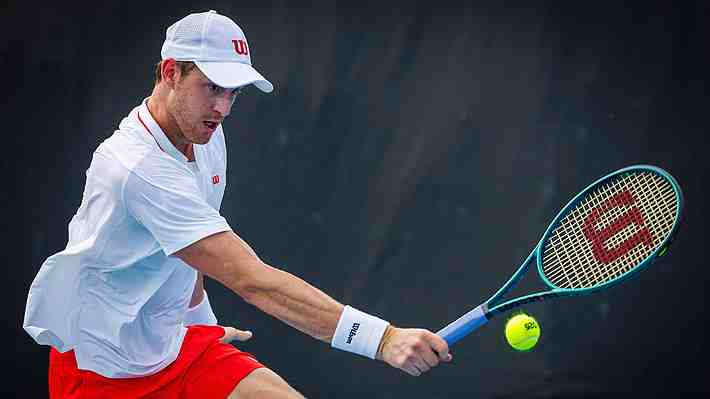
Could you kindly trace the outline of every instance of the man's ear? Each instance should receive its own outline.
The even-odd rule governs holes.
[[[174,88],[175,82],[178,80],[180,72],[175,59],[169,58],[161,61],[161,69],[162,79],[169,87]]]

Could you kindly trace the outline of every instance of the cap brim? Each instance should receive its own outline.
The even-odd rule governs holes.
[[[216,85],[226,88],[234,88],[244,86],[249,84],[253,84],[259,89],[264,92],[269,93],[273,91],[273,85],[251,66],[247,64],[238,62],[224,62],[194,61],[198,68]]]

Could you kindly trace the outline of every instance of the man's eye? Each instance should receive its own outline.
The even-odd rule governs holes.
[[[222,92],[223,88],[214,84],[210,84],[210,88],[213,93],[218,94]]]

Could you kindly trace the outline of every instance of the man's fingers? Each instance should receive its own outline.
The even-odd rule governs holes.
[[[440,360],[445,361],[450,361],[451,357],[449,353],[449,348],[447,343],[444,339],[439,336],[431,332],[425,336],[427,336],[427,340],[431,346],[437,353]]]
[[[431,367],[421,358],[418,357],[414,359],[413,358],[412,362],[417,369],[422,373],[427,372]]]
[[[381,359],[391,365],[402,370],[410,375],[417,376],[421,375],[437,365],[442,361],[446,362],[451,361],[452,357],[448,350],[448,344],[442,338],[427,330],[421,329],[407,329],[393,328],[390,339],[382,346]]]
[[[415,366],[413,365],[409,365],[411,366],[403,367],[402,370],[413,376],[419,376],[423,373]]]
[[[240,342],[246,341],[252,338],[253,334],[251,331],[247,331],[237,330],[237,334],[235,338],[238,341],[242,341]]]
[[[430,368],[433,367],[437,366],[439,362],[439,359],[435,353],[428,347],[424,349],[423,353],[422,354],[421,352],[422,358]]]
[[[228,343],[235,340],[238,341],[246,341],[250,339],[253,335],[251,331],[245,331],[239,330],[233,327],[223,327],[225,333],[223,337],[221,338],[221,342]]]

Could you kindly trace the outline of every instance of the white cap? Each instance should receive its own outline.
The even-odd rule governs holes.
[[[214,84],[226,88],[233,88],[253,84],[262,91],[267,93],[273,91],[273,85],[251,66],[250,49],[243,31],[236,23],[229,18],[219,14],[213,10],[207,12],[190,14],[169,27],[166,32],[166,38],[161,51],[162,59],[172,58],[178,61],[192,61]]]

